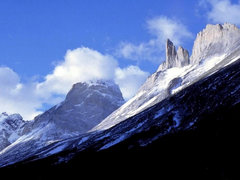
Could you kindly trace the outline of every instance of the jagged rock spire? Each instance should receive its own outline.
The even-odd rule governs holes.
[[[159,67],[158,71],[166,70],[166,69],[174,67],[182,67],[189,64],[189,54],[187,50],[180,46],[179,46],[177,51],[176,52],[176,48],[173,43],[173,42],[168,39],[167,38],[166,45],[166,61],[162,63]]]
[[[172,42],[168,39],[167,38],[166,47],[166,65],[168,68],[174,65],[175,64],[175,60],[177,55],[175,46],[174,46],[173,42]]]

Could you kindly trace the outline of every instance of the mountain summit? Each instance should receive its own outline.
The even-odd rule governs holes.
[[[66,96],[65,100],[34,119],[33,123],[28,125],[25,129],[25,133],[31,132],[34,129],[38,129],[42,127],[48,126],[48,128],[52,128],[52,130],[47,132],[53,135],[57,138],[60,136],[64,137],[73,134],[78,134],[85,133],[92,128],[98,124],[112,112],[122,105],[124,102],[121,92],[119,88],[114,82],[110,81],[96,80],[97,81],[92,81],[74,84],[73,86]],[[46,130],[43,128],[44,134]]]
[[[205,29],[198,33],[192,50],[192,54],[190,58],[190,63],[193,64],[199,63],[203,60],[212,56],[226,54],[231,53],[235,48],[239,47],[240,43],[240,29],[234,25],[232,24],[227,23],[223,24],[215,24],[217,25],[208,24]]]

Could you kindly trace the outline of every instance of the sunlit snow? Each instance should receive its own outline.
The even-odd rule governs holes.
[[[102,121],[99,125],[92,129],[91,131],[107,129],[134,115],[139,113],[149,107],[153,105],[162,100],[168,96],[167,91],[169,87],[169,83],[176,78],[181,78],[181,81],[177,82],[170,91],[171,94],[175,94],[182,90],[193,83],[200,78],[208,75],[208,76],[222,68],[216,68],[218,64],[222,62],[227,56],[227,54],[221,54],[223,55],[218,55],[202,60],[200,64],[192,64],[182,67],[176,67],[168,69],[162,72],[159,77],[155,77],[158,78],[152,82],[153,80],[146,81],[146,83],[142,86],[148,87],[150,89],[143,89],[140,91],[131,99],[113,113],[106,119]],[[228,65],[239,59],[239,56],[226,63]],[[211,72],[209,71],[214,68],[216,69]],[[178,126],[178,122],[176,118],[176,123]],[[154,117],[161,116],[159,114]],[[151,79],[156,78],[154,77],[150,77]],[[147,83],[154,83],[148,85]]]

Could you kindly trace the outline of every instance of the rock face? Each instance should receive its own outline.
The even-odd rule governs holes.
[[[211,24],[207,25],[205,29],[197,34],[196,40],[194,41],[194,45],[192,50],[192,54],[190,58],[190,62],[191,64],[195,64],[199,63],[203,60],[212,56],[215,55],[229,54],[229,51],[233,51],[234,49],[240,45],[240,29],[238,29],[235,25],[227,23],[223,24],[224,25],[219,24],[215,25],[211,25]]]
[[[7,113],[4,113],[0,114],[0,151],[9,145],[13,142],[21,135],[21,131],[23,127],[26,122],[23,119],[19,114],[15,114],[9,115]]]
[[[53,118],[55,123],[60,126],[65,127],[62,129],[68,128],[72,130],[70,131],[86,132],[101,122],[105,118],[115,110],[121,106],[124,102],[121,92],[118,86],[112,82],[103,81],[99,81],[92,83],[81,83],[75,84],[66,97],[65,101],[58,106],[56,112],[59,117]]]
[[[189,56],[189,52],[185,49],[182,47],[180,45],[177,51],[177,67],[182,67],[188,65],[190,63]]]
[[[161,64],[158,70],[158,71],[162,71],[167,69],[169,68],[178,67],[182,67],[189,64],[189,54],[187,50],[180,46],[178,48],[176,52],[176,48],[172,42],[168,39],[167,38],[166,47],[166,61]]]

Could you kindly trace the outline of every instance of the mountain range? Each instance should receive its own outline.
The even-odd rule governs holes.
[[[82,169],[97,168],[103,170],[107,168],[114,169],[111,165],[123,163],[125,168],[139,167],[139,171],[160,172],[159,177],[167,174],[169,179],[176,177],[191,177],[191,179],[232,179],[234,170],[233,160],[236,155],[237,128],[236,123],[238,119],[240,107],[240,30],[234,25],[225,22],[225,24],[207,25],[205,29],[198,33],[194,43],[191,57],[187,50],[180,46],[176,49],[174,43],[167,39],[166,44],[166,59],[159,67],[156,72],[149,77],[133,98],[124,103],[120,89],[114,82],[102,80],[78,83],[74,85],[67,95],[64,101],[38,116],[32,121],[24,121],[20,115],[8,115],[4,112],[0,117],[0,165],[3,169],[37,167],[37,169],[58,167]],[[124,156],[119,157],[119,153]]]

